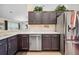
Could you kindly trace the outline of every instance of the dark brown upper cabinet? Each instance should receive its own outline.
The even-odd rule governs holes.
[[[52,12],[42,12],[42,24],[56,24],[56,12],[54,12],[50,11]]]
[[[33,12],[29,12],[28,15],[29,19],[28,17],[29,21],[28,19],[29,23],[29,24],[33,24],[34,22],[35,17],[35,13]]]
[[[48,12],[50,13],[49,16],[49,23],[52,24],[56,24],[57,22],[56,18],[57,20],[56,16],[56,12]]]
[[[29,24],[56,24],[56,12],[48,11],[44,11],[42,12],[29,12],[28,14]]]
[[[29,12],[29,24],[41,24],[42,20],[41,22],[41,15],[42,17],[41,12]]]
[[[49,12],[42,12],[42,23],[44,24],[48,24],[49,22]]]
[[[42,13],[40,12],[36,12],[35,15],[35,22],[36,24],[40,24],[42,21],[41,22],[42,18],[42,14],[41,16]]]

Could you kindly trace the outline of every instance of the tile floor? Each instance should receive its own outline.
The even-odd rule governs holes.
[[[35,52],[29,52],[21,51],[23,52],[19,52],[15,55],[61,55],[61,53],[57,51],[47,51]]]

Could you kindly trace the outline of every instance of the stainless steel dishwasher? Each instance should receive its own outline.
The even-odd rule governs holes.
[[[30,34],[29,37],[29,50],[40,51],[41,49],[41,43],[42,45],[41,41],[42,39],[40,33],[39,35],[37,34]]]

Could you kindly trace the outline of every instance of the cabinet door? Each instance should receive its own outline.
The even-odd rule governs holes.
[[[0,55],[7,55],[7,39],[4,40],[4,39],[0,41]]]
[[[51,38],[52,42],[52,43],[51,47],[52,45],[52,50],[59,50],[60,45],[59,42],[59,36],[54,35],[53,34]]]
[[[42,37],[42,49],[45,50],[51,50],[51,35],[49,34],[43,34]]]
[[[56,24],[56,12],[42,12],[42,23],[45,24]]]
[[[56,19],[56,12],[49,12],[49,19],[48,19],[50,24],[56,24],[57,20]]]
[[[41,18],[42,14],[41,16],[42,13],[40,12],[36,12],[35,15],[34,23],[37,24],[41,24],[42,22],[42,16]]]
[[[28,38],[23,38],[21,39],[22,43],[22,49],[24,50],[28,50]]]
[[[34,12],[30,12],[28,13],[28,17],[29,21],[28,19],[29,23],[30,24],[34,24],[35,17],[35,13]]]
[[[17,50],[17,41],[16,36],[15,36],[8,38],[8,54],[11,55],[15,54]]]
[[[18,51],[17,44],[17,38],[16,35],[13,43],[14,45],[14,51],[16,54],[17,49]]]
[[[49,24],[49,12],[42,12],[42,24]]]
[[[29,35],[27,34],[19,34],[18,37],[18,49],[21,50],[28,50],[29,48]]]
[[[17,41],[18,45],[17,43],[18,49],[19,50],[21,50],[22,46],[21,34],[17,35],[18,38]]]
[[[29,16],[28,14],[29,18],[29,24],[41,24],[41,15],[42,17],[41,12],[29,12]]]
[[[28,14],[29,18],[29,24],[41,24],[42,20],[41,22],[42,19],[41,18],[41,15],[42,17],[41,12],[29,12],[29,16]]]
[[[51,50],[51,39],[49,38],[44,38],[42,43],[43,45],[42,49],[43,47],[43,50]]]

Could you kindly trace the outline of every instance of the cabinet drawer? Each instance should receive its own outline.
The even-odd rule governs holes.
[[[51,34],[43,34],[42,37],[45,38],[50,38],[51,36]]]
[[[28,35],[23,35],[20,37],[28,37]]]
[[[29,37],[29,35],[27,34],[19,34],[18,37]]]
[[[54,37],[59,38],[59,35],[57,34],[52,34],[51,37]]]

